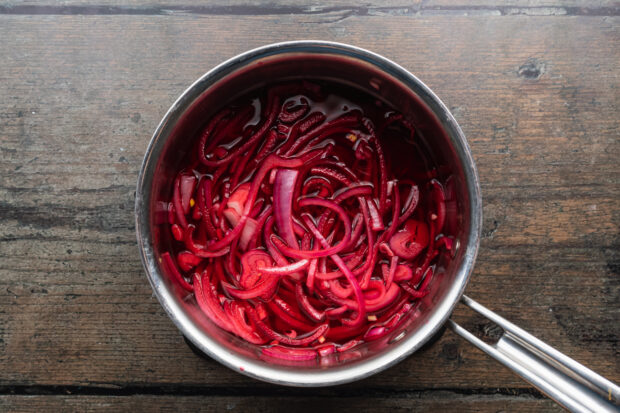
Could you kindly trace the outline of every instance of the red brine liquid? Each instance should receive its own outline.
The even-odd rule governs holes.
[[[305,361],[324,357],[391,334],[401,325],[417,301],[429,293],[439,253],[452,250],[452,238],[442,235],[446,218],[446,192],[422,147],[414,125],[387,104],[358,90],[322,81],[300,81],[282,84],[269,85],[243,96],[211,117],[195,139],[195,143],[173,183],[164,232],[170,233],[170,250],[160,252],[165,271],[181,287],[194,294],[199,307],[214,324],[248,342],[261,346],[264,356],[289,361]]]

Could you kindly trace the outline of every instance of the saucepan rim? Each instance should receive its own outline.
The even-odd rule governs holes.
[[[222,63],[206,73],[183,92],[166,113],[153,135],[146,151],[139,175],[136,193],[135,213],[137,238],[143,265],[156,296],[171,319],[182,333],[199,349],[222,364],[236,371],[263,381],[290,386],[313,387],[340,384],[358,380],[388,368],[413,353],[442,328],[461,297],[472,273],[479,245],[482,225],[482,204],[478,174],[465,136],[449,110],[425,84],[407,70],[387,58],[361,48],[341,43],[311,40],[303,40],[271,44],[242,53]],[[287,53],[294,54],[323,54],[344,56],[362,61],[373,66],[412,89],[436,115],[446,132],[462,164],[465,180],[466,191],[469,197],[469,228],[461,261],[453,282],[443,300],[439,302],[427,322],[405,336],[396,346],[390,347],[373,357],[355,364],[312,370],[294,369],[250,359],[223,346],[207,334],[185,313],[180,304],[165,282],[154,251],[150,221],[151,190],[155,168],[164,148],[165,141],[172,133],[175,123],[205,90],[227,75],[258,60]]]

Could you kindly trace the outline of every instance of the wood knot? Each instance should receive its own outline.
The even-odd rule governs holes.
[[[522,77],[526,79],[535,80],[539,79],[546,71],[546,63],[537,59],[528,59],[525,63],[518,68],[517,72],[518,76]]]
[[[481,339],[487,343],[495,343],[501,338],[504,333],[504,331],[501,327],[496,324],[492,322],[488,322],[478,326],[479,331],[482,333]]]

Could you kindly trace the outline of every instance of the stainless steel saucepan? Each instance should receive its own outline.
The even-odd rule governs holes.
[[[597,412],[618,411],[620,387],[547,345],[463,294],[472,271],[480,240],[482,221],[482,207],[479,180],[466,138],[448,109],[428,87],[401,66],[377,54],[349,45],[316,41],[296,41],[270,45],[246,52],[223,63],[204,75],[186,90],[171,107],[157,128],[148,147],[138,180],[135,205],[137,236],[143,263],[150,282],[161,304],[182,333],[199,349],[226,366],[254,378],[278,384],[296,386],[329,386],[358,380],[388,368],[417,350],[446,324],[455,332],[532,384],[567,409],[577,412]],[[194,298],[172,284],[159,263],[159,253],[167,243],[155,213],[158,203],[168,200],[176,168],[191,144],[191,138],[207,117],[235,97],[260,84],[281,80],[302,78],[325,79],[352,85],[392,104],[409,117],[417,127],[416,133],[431,154],[436,165],[449,169],[458,212],[453,257],[441,257],[430,294],[425,297],[398,330],[382,339],[314,363],[302,362],[286,365],[263,359],[258,348],[219,329],[198,310]],[[504,329],[501,338],[494,344],[488,344],[448,318],[459,301]]]

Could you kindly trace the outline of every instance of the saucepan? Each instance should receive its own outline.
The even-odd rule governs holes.
[[[615,411],[620,397],[620,387],[566,356],[463,294],[474,267],[482,226],[482,203],[479,180],[473,159],[464,134],[447,108],[427,86],[401,66],[375,53],[349,45],[317,41],[297,41],[269,45],[240,54],[209,71],[188,88],[173,104],[155,131],[146,152],[138,180],[135,207],[137,236],[143,264],[154,292],[169,316],[186,338],[198,349],[231,369],[260,380],[290,386],[329,386],[355,381],[377,373],[393,365],[422,347],[446,325],[456,333],[510,369],[566,408],[573,411]],[[453,248],[449,257],[441,257],[431,291],[423,298],[397,330],[380,340],[370,342],[334,357],[315,362],[281,363],[263,359],[258,348],[218,328],[198,310],[194,297],[174,285],[161,265],[159,253],[165,242],[162,225],[157,222],[155,211],[157,203],[169,199],[175,169],[191,145],[191,139],[205,120],[230,99],[255,86],[268,81],[306,78],[330,80],[353,86],[390,103],[411,119],[416,126],[416,132],[438,166],[449,171],[456,210]],[[458,302],[465,305],[502,328],[501,338],[493,344],[484,341],[449,318]]]

